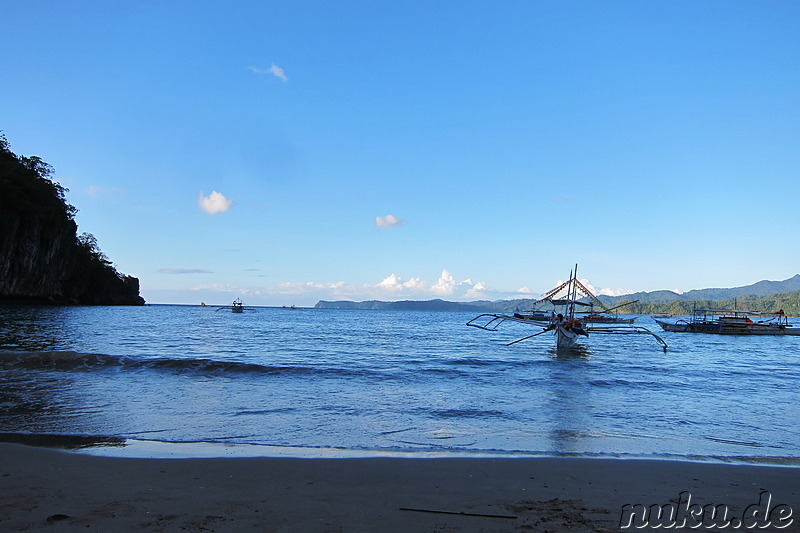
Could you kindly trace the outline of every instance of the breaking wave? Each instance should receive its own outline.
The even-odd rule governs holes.
[[[7,369],[74,371],[83,371],[88,372],[112,369],[127,370],[151,370],[198,374],[254,374],[295,376],[310,375],[328,375],[357,377],[386,378],[384,373],[360,369],[348,369],[325,366],[276,366],[201,358],[141,358],[103,354],[82,353],[71,351],[49,351],[27,352],[0,351],[0,368]]]

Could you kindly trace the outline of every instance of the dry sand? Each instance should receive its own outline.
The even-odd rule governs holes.
[[[662,505],[677,501],[681,492],[689,491],[697,503],[727,504],[734,516],[740,516],[749,505],[758,503],[761,491],[770,491],[773,505],[786,504],[797,512],[789,527],[765,531],[800,531],[800,472],[798,468],[663,461],[563,458],[412,458],[300,459],[283,458],[143,459],[100,457],[0,442],[0,531],[323,531],[327,532],[442,531],[618,531],[624,504]]]

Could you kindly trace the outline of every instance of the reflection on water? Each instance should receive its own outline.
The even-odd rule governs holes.
[[[584,359],[591,357],[591,350],[586,346],[582,344],[577,343],[568,347],[559,347],[553,346],[548,350],[548,354],[554,359],[561,360]]]

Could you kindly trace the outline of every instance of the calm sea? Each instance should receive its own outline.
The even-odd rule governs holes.
[[[682,333],[659,333],[670,346],[666,354],[651,336],[590,336],[578,350],[557,353],[549,333],[508,347],[504,344],[539,330],[514,323],[494,334],[465,326],[473,314],[450,312],[411,312],[257,308],[238,314],[206,307],[152,305],[144,307],[0,307],[0,433],[123,437],[135,445],[169,443],[223,443],[265,455],[284,453],[286,447],[313,455],[346,450],[371,454],[426,453],[507,454],[717,458],[800,464],[800,337],[729,337]],[[657,332],[657,325],[646,315],[636,322]]]

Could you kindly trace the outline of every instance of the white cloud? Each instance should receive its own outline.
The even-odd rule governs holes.
[[[431,287],[431,291],[435,294],[443,296],[453,294],[456,284],[454,279],[447,269],[444,269],[441,274],[436,284]]]
[[[615,289],[608,288],[598,289],[587,279],[580,279],[579,281],[589,290],[595,295],[616,296],[620,296],[628,294],[631,294],[636,291],[621,288]],[[564,283],[564,281],[560,280],[557,285]]]
[[[600,290],[598,294],[608,296],[620,296],[634,293],[635,291],[619,288],[617,289],[605,288]]]
[[[391,275],[383,279],[378,285],[378,287],[385,288],[393,291],[397,290],[402,289],[402,281],[400,277],[393,273]]]
[[[428,285],[420,278],[410,278],[409,280],[405,281],[399,276],[393,273],[374,286],[374,288],[380,290],[387,290],[395,293],[404,292],[408,294],[414,294],[424,292],[428,290]],[[368,285],[364,285],[361,287],[366,288],[371,287]]]
[[[380,216],[375,217],[375,223],[376,227],[381,228],[389,228],[398,226],[402,225],[405,221],[393,215],[389,214],[381,218]]]
[[[492,289],[484,282],[474,282],[469,278],[457,283],[454,276],[445,268],[435,283],[427,282],[420,277],[411,277],[407,279],[393,273],[374,283],[350,284],[343,281],[329,282],[289,282],[271,286],[251,287],[217,284],[199,284],[191,289],[193,296],[186,300],[191,301],[200,298],[207,302],[212,301],[224,302],[239,295],[249,305],[289,305],[312,306],[319,300],[333,301],[338,300],[364,301],[371,300],[395,301],[406,300],[428,300],[439,298],[452,301],[492,300],[522,298],[530,298],[534,295],[515,291],[501,291]]]
[[[415,292],[423,291],[427,288],[427,284],[421,278],[418,277],[414,278],[410,278],[407,282],[403,283],[403,287],[412,291],[417,291]]]
[[[270,68],[270,73],[277,77],[283,81],[285,82],[288,81],[288,77],[285,74],[284,70],[273,63]]]
[[[286,75],[284,70],[280,67],[272,63],[270,68],[266,69],[256,67],[252,66],[248,67],[252,72],[259,74],[271,74],[285,82],[288,81],[288,77]]]
[[[478,282],[472,286],[466,291],[465,296],[466,299],[474,300],[475,299],[482,299],[486,297],[485,293],[488,288],[484,282]]]
[[[201,192],[198,202],[199,207],[207,214],[214,214],[228,211],[234,202],[228,199],[222,194],[216,191],[212,191],[210,195],[205,198]]]

